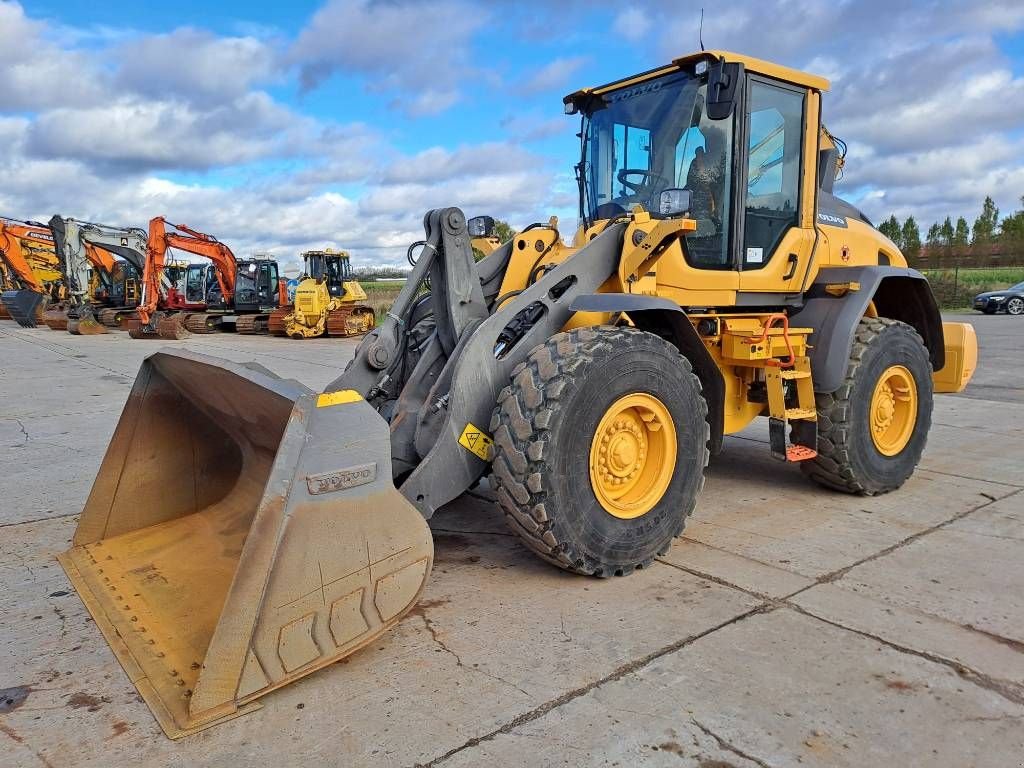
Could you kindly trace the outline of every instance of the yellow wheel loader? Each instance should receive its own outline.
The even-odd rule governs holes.
[[[580,228],[568,247],[552,223],[533,225],[476,263],[466,220],[457,207],[430,211],[424,218],[425,240],[408,280],[382,324],[364,337],[346,371],[320,394],[260,368],[182,352],[157,352],[144,362],[62,564],[137,688],[172,737],[239,715],[265,694],[359,649],[393,625],[416,603],[430,571],[434,551],[426,519],[488,474],[510,527],[547,562],[575,573],[605,577],[629,574],[668,550],[697,503],[709,457],[722,450],[723,438],[764,417],[773,456],[799,464],[812,480],[848,493],[875,494],[899,489],[920,460],[931,421],[933,392],[962,390],[976,364],[977,346],[969,325],[943,324],[927,282],[856,208],[831,193],[842,146],[820,126],[821,78],[740,55],[708,51],[683,57],[655,70],[566,97],[567,113],[581,115]]]
[[[305,266],[304,275],[296,288],[293,306],[276,309],[269,318],[268,326],[270,333],[295,339],[313,338],[324,336],[353,336],[365,334],[376,326],[373,308],[366,304],[367,296],[357,280],[353,279],[348,252],[328,249],[317,251],[309,251],[302,254]]]

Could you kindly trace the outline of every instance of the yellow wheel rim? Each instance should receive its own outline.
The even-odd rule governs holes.
[[[875,448],[884,456],[895,456],[907,446],[913,433],[916,422],[918,403],[916,383],[912,374],[905,366],[893,365],[884,371],[876,384],[871,402],[869,414],[871,435]]]
[[[634,519],[646,514],[659,502],[670,484],[675,468],[677,453],[676,430],[670,412],[660,400],[649,394],[637,393],[622,397],[611,405],[602,418],[592,439],[590,455],[590,479],[596,498],[608,513],[621,519]]]

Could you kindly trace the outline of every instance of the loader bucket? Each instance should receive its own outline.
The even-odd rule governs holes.
[[[22,327],[33,328],[37,326],[45,295],[31,290],[11,290],[0,293],[0,300],[10,316]]]
[[[353,391],[318,395],[294,381],[283,380],[254,364],[237,364],[183,351],[156,353],[144,361],[79,522],[71,548],[58,559],[123,666],[168,736],[176,738],[247,712],[256,698],[356,651],[397,622],[417,601],[432,565],[433,543],[425,520],[392,484],[389,425]]]

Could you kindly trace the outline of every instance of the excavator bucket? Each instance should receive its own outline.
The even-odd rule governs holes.
[[[0,300],[10,316],[14,320],[23,327],[36,328],[45,297],[43,294],[29,290],[9,290],[0,294]]]
[[[67,332],[73,335],[97,335],[109,333],[107,328],[95,319],[92,315],[81,318],[69,318],[67,322]]]
[[[392,485],[389,426],[357,393],[349,390],[318,395],[294,381],[283,380],[255,364],[241,365],[183,351],[164,351],[144,361],[79,522],[71,548],[58,559],[126,671],[168,736],[176,738],[234,717],[258,706],[257,698],[358,650],[397,622],[416,603],[432,567],[433,543],[424,518]]]

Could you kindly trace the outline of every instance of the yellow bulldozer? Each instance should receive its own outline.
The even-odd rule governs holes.
[[[579,198],[581,224],[568,246],[552,222],[528,227],[476,263],[466,219],[457,207],[432,210],[424,217],[425,241],[406,284],[380,325],[363,338],[350,365],[321,393],[261,368],[185,352],[157,352],[144,362],[62,564],[116,654],[169,736],[179,736],[241,714],[267,693],[363,648],[414,606],[432,569],[433,547],[427,519],[487,475],[511,529],[546,562],[575,573],[600,577],[626,576],[666,552],[697,505],[709,457],[722,451],[723,437],[763,418],[772,455],[800,467],[811,480],[839,491],[868,495],[895,491],[911,476],[922,455],[932,418],[933,392],[958,392],[968,383],[977,359],[976,340],[969,325],[943,323],[928,283],[857,208],[832,193],[843,145],[821,126],[822,78],[745,56],[711,50],[685,56],[653,70],[565,97],[566,113],[580,116]]]
[[[295,290],[293,306],[280,308],[271,314],[268,325],[271,334],[298,339],[326,336],[353,336],[365,334],[376,326],[373,308],[366,304],[367,295],[357,280],[352,277],[349,253],[328,248],[303,253],[304,273]]]

